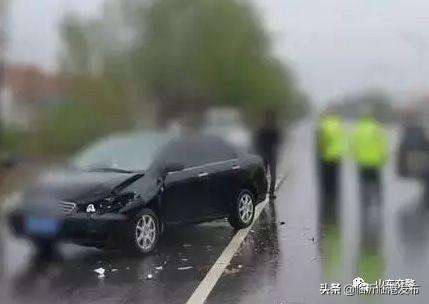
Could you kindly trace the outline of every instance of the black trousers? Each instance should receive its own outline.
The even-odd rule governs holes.
[[[338,194],[339,182],[338,180],[339,178],[340,163],[332,161],[329,162],[320,160],[319,163],[320,166],[319,171],[320,186],[321,194],[325,197],[331,197],[336,198]]]
[[[376,249],[380,247],[381,231],[383,226],[382,221],[382,209],[383,205],[382,198],[382,184],[381,171],[379,168],[365,167],[359,167],[360,205],[361,240],[365,246]]]
[[[381,204],[382,200],[381,194],[382,192],[382,187],[380,169],[371,167],[359,167],[359,176],[360,190],[361,200],[364,205],[372,204],[370,203],[374,202],[377,204]]]
[[[319,214],[324,221],[336,222],[338,209],[339,178],[341,163],[339,162],[331,161],[329,162],[319,159],[319,170],[318,174],[319,180]]]
[[[265,169],[266,172],[270,171],[270,175],[271,179],[270,178],[269,193],[270,195],[274,194],[275,190],[276,183],[276,179],[277,173],[276,174],[277,161],[276,157],[270,156],[272,157],[263,157],[263,162]]]

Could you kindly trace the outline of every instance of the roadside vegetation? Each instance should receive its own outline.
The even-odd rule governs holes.
[[[236,108],[244,117],[246,122],[255,123],[262,112],[268,109],[274,110],[289,120],[302,116],[309,111],[309,100],[298,87],[291,69],[273,55],[270,38],[254,6],[249,2],[234,0],[157,0],[148,2],[135,0],[124,1],[106,0],[99,16],[88,18],[71,15],[66,16],[62,22],[61,35],[62,46],[59,58],[60,72],[67,80],[64,102],[54,107],[40,110],[39,120],[30,134],[21,134],[12,130],[3,130],[4,146],[22,153],[29,152],[43,155],[68,154],[99,136],[120,130],[153,127],[166,127],[172,121],[184,118],[200,124],[206,110],[212,107],[227,106]]]

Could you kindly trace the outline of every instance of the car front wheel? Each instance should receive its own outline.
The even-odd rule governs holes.
[[[247,190],[243,190],[239,194],[232,211],[228,219],[230,224],[237,229],[242,229],[248,227],[252,222],[254,217],[255,211],[255,203],[252,194]]]
[[[129,228],[128,235],[127,247],[132,251],[139,254],[147,254],[153,251],[157,244],[159,237],[159,223],[158,218],[154,212],[150,209],[146,208],[141,211],[133,220]]]

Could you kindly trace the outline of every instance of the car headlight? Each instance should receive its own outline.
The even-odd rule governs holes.
[[[87,204],[85,209],[86,213],[96,213],[101,214],[108,213],[117,212],[127,205],[129,203],[133,201],[135,197],[135,193],[125,193],[114,196],[110,196],[95,202],[91,202]]]

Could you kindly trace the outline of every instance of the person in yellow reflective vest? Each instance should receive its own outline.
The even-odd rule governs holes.
[[[344,143],[344,133],[343,124],[341,118],[335,114],[329,113],[322,116],[320,120],[317,132],[317,155],[319,167],[319,177],[320,191],[322,202],[326,202],[326,200],[336,200],[337,196],[339,180],[339,172],[345,148]],[[325,210],[329,212],[335,210]]]
[[[384,129],[378,121],[372,117],[368,116],[362,116],[355,125],[351,146],[353,157],[358,167],[361,196],[361,199],[366,205],[371,203],[372,194],[374,194],[377,201],[381,203],[381,188],[382,183],[381,178],[381,170],[386,162],[388,157],[388,146],[386,133]]]

